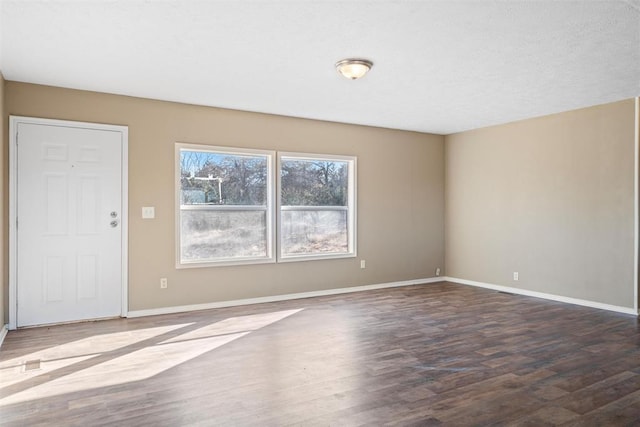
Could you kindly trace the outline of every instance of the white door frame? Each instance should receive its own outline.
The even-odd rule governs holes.
[[[9,125],[10,138],[9,153],[9,322],[8,326],[11,331],[17,328],[17,230],[16,226],[17,212],[17,143],[18,139],[17,130],[20,123],[58,126],[96,130],[107,130],[121,133],[122,153],[122,180],[121,195],[122,199],[121,220],[122,245],[121,249],[122,257],[122,293],[121,316],[126,318],[128,311],[128,127],[125,126],[36,118],[17,116],[10,116]]]

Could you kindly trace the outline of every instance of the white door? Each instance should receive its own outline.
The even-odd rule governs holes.
[[[118,316],[122,314],[123,280],[122,233],[122,167],[123,133],[118,131],[62,125],[17,122],[16,194],[16,256],[17,326],[35,325]]]

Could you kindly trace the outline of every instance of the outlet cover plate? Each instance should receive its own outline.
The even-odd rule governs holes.
[[[142,207],[142,218],[145,219],[151,219],[155,218],[155,208],[153,207]]]

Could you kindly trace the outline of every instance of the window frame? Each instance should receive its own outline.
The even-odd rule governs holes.
[[[356,193],[357,187],[356,179],[357,175],[357,156],[322,154],[317,154],[293,152],[277,152],[276,183],[277,231],[277,262],[291,262],[334,259],[353,258],[357,256],[357,197]],[[286,207],[281,206],[281,174],[283,160],[312,161],[343,161],[348,163],[347,188],[348,194],[346,207],[330,207],[336,210],[347,210],[347,243],[348,251],[344,253],[326,253],[291,255],[283,255],[282,232],[282,210],[327,210],[327,207],[306,206]]]
[[[276,152],[272,150],[266,150],[187,143],[177,142],[175,146],[175,173],[174,177],[175,193],[174,207],[175,219],[175,257],[177,269],[226,266],[276,263],[276,254],[274,248],[277,236],[275,224],[276,206],[274,180],[276,157]],[[267,163],[266,196],[266,207],[250,205],[225,205],[193,206],[185,210],[240,211],[244,212],[251,211],[266,211],[266,255],[257,257],[230,257],[217,260],[195,261],[183,262],[181,255],[181,244],[182,240],[181,227],[181,213],[183,209],[181,202],[181,151],[196,151],[227,155],[250,156],[265,156]]]

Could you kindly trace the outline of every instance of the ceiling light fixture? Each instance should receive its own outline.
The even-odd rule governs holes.
[[[373,64],[371,61],[363,59],[343,59],[345,60],[338,61],[335,65],[338,72],[346,78],[354,80],[358,79],[362,77],[372,68]]]

